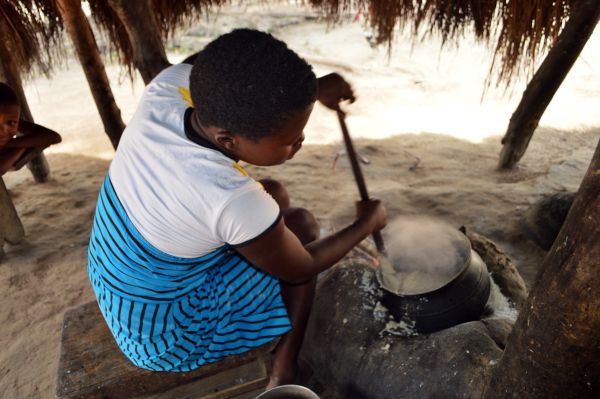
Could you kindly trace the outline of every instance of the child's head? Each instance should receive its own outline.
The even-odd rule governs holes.
[[[283,43],[267,33],[246,29],[240,29],[221,36],[207,45],[197,56],[190,77],[190,89],[197,116],[203,126],[215,126],[249,140],[258,141],[267,137],[283,136],[282,132],[291,132],[290,139],[298,129],[300,136],[317,96],[317,80],[311,66]]]
[[[20,115],[20,109],[18,97],[14,91],[9,86],[4,83],[0,82],[0,148],[4,146],[17,132]]]

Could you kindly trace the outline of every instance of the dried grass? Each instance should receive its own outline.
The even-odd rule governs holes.
[[[225,4],[227,0],[190,0],[182,1],[160,0],[150,0],[163,41],[165,41],[178,29],[189,25],[208,12],[211,8]],[[127,68],[129,76],[133,77],[133,50],[124,26],[114,10],[110,6],[108,0],[88,0],[94,22],[108,38],[109,54],[115,54],[119,62]]]
[[[2,35],[1,40],[6,53],[0,54],[2,58],[7,57],[19,70],[23,76],[35,71],[48,75],[51,67],[51,61],[61,56],[64,50],[59,39],[62,32],[62,21],[55,2],[40,0],[0,0],[0,20]]]
[[[115,56],[119,63],[125,67],[129,76],[133,80],[134,75],[133,48],[131,44],[125,27],[111,6],[109,5],[108,0],[87,0],[90,8],[92,18],[100,34],[106,36],[107,51],[109,58]]]
[[[182,1],[160,0],[151,0],[154,9],[156,13],[160,29],[162,34],[165,39],[170,35],[174,33],[175,29],[188,26],[193,22],[197,20],[203,15],[207,15],[210,11],[229,2],[226,0],[190,0]]]
[[[364,10],[381,43],[387,43],[390,50],[396,33],[400,30],[409,29],[415,40],[423,39],[421,32],[428,34],[440,33],[445,43],[457,40],[468,31],[474,31],[477,39],[492,45],[493,58],[488,79],[488,85],[494,77],[497,84],[509,87],[514,78],[523,74],[530,76],[537,63],[539,56],[554,43],[572,9],[580,0],[337,0],[306,0],[313,6],[322,10],[330,19],[335,19],[353,7]],[[55,0],[0,0],[0,23],[7,25],[12,33],[7,39],[11,55],[0,55],[13,57],[23,73],[30,72],[32,64],[39,66],[46,73],[54,55],[60,55],[60,43],[58,39],[62,30],[62,22]],[[178,28],[190,24],[215,7],[228,3],[228,0],[189,0],[183,1],[149,0],[155,12],[161,35],[165,40]],[[110,54],[115,54],[119,62],[127,67],[131,75],[133,64],[133,50],[123,25],[106,0],[88,0],[93,18],[101,32],[108,37]]]
[[[440,33],[444,43],[460,38],[468,30],[474,31],[477,39],[493,46],[494,53],[487,84],[494,76],[497,85],[510,86],[516,77],[523,74],[531,76],[540,55],[555,42],[573,7],[579,0],[395,0],[309,0],[310,4],[324,11],[327,16],[334,19],[352,6],[365,10],[370,24],[378,34],[378,42],[385,42],[391,47],[396,32],[409,27],[415,40],[423,39],[419,34],[423,29],[427,34]]]

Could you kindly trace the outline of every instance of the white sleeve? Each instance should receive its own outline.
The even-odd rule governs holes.
[[[217,235],[222,241],[234,246],[240,246],[245,245],[258,238],[269,231],[277,225],[281,216],[279,207],[275,200],[263,189],[256,186],[251,189],[247,189],[231,198],[221,211],[220,216],[217,222],[216,231]]]

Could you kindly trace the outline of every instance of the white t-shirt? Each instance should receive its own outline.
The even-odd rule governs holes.
[[[160,73],[146,88],[136,112],[124,132],[109,171],[110,179],[121,202],[133,224],[146,240],[158,249],[171,255],[186,258],[198,257],[209,253],[225,244],[240,245],[251,241],[267,231],[279,221],[280,210],[275,200],[234,161],[216,149],[199,144],[198,137],[188,129],[186,134],[186,110],[190,107],[189,90],[189,76],[192,66],[186,64],[172,65]]]

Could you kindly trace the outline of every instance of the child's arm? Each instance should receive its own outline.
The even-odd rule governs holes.
[[[26,150],[26,148],[6,148],[6,147],[2,150],[0,150],[0,176],[13,169],[16,162],[23,154]]]
[[[303,282],[332,266],[361,241],[372,233],[384,227],[386,223],[386,211],[379,200],[370,200],[358,203],[358,217],[354,223],[340,231],[332,235],[310,243],[304,247],[299,240],[285,225],[283,220],[272,230],[257,240],[245,246],[236,248],[239,252],[255,266],[290,283]]]
[[[23,148],[44,147],[61,142],[61,136],[54,131],[37,124],[21,120],[19,123],[19,132],[23,133],[23,135],[13,138],[6,144],[5,148]]]

